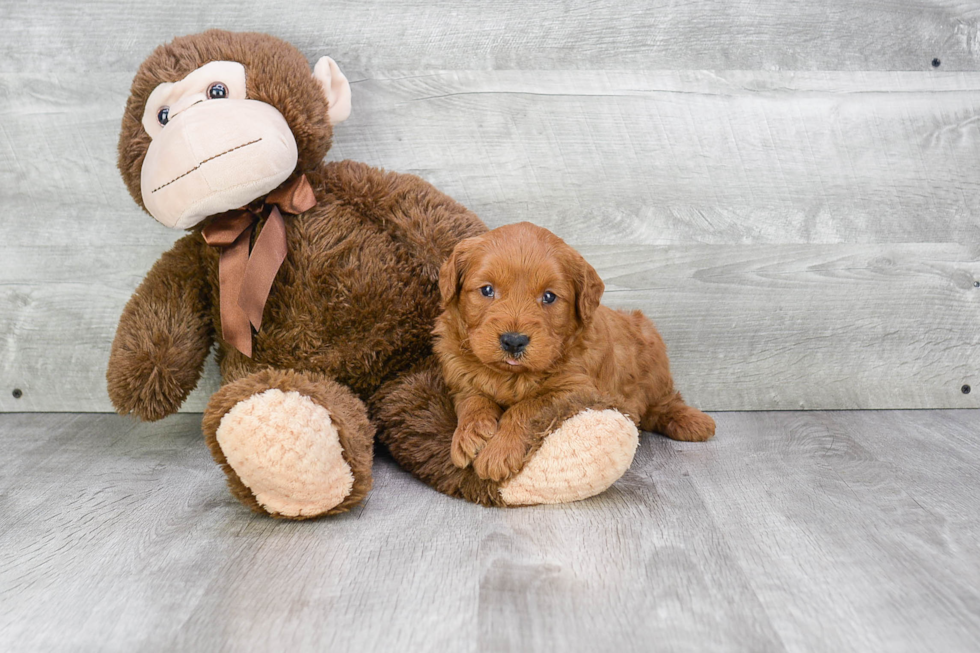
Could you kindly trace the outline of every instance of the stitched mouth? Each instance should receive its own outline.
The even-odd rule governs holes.
[[[253,144],[260,142],[263,138],[258,138],[252,141],[236,146],[218,154],[212,156],[204,160],[189,170],[151,191],[151,194],[156,192],[166,187],[184,177],[199,169],[205,164],[225,155]]]

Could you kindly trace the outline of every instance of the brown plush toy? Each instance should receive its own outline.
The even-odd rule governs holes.
[[[573,396],[546,408],[529,426],[529,447],[520,472],[500,482],[480,478],[472,467],[458,468],[451,461],[451,442],[456,423],[453,405],[431,351],[431,331],[439,309],[438,272],[458,241],[487,231],[477,216],[417,177],[386,172],[352,161],[324,163],[333,127],[350,113],[350,86],[334,62],[325,56],[311,70],[305,57],[291,45],[268,35],[211,31],[174,40],[153,52],[136,73],[123,119],[119,147],[119,169],[135,201],[164,225],[189,231],[152,268],[123,311],[106,371],[110,397],[119,412],[155,421],[176,411],[199,380],[206,357],[215,341],[224,385],[210,400],[203,419],[203,433],[235,496],[252,509],[278,517],[301,519],[347,511],[369,492],[375,433],[401,465],[440,491],[487,505],[516,505],[575,500],[601,492],[626,471],[638,442],[636,427],[598,395]]]

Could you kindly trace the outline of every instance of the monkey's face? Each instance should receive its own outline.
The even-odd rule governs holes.
[[[210,215],[242,206],[274,189],[289,177],[296,165],[298,153],[295,139],[281,113],[269,104],[246,98],[245,66],[237,62],[217,61],[202,66],[177,83],[162,83],[150,94],[141,123],[152,140],[141,168],[141,190],[145,206],[152,216],[169,228],[189,228]]]
[[[346,119],[350,111],[350,87],[344,75],[329,57],[322,57],[312,72],[301,58],[290,68],[281,64],[283,52],[293,57],[292,46],[256,35],[212,32],[184,39],[196,44],[214,44],[228,51],[239,41],[246,46],[257,38],[261,48],[236,48],[246,51],[245,64],[232,60],[210,60],[177,80],[149,86],[140,122],[145,135],[138,134],[139,126],[125,121],[120,150],[120,168],[129,185],[136,181],[132,173],[138,173],[139,196],[133,194],[156,220],[171,228],[188,229],[214,214],[242,207],[274,190],[297,169],[316,165],[329,145],[330,125]],[[136,90],[146,73],[142,70],[134,84],[134,99],[138,97]],[[321,97],[312,103],[310,93]]]

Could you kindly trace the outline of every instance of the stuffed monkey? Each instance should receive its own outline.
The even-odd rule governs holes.
[[[634,425],[599,396],[578,396],[546,409],[532,427],[535,434],[521,471],[500,483],[478,477],[472,467],[456,468],[450,460],[450,445],[456,422],[452,403],[431,352],[431,330],[439,310],[438,271],[459,241],[487,230],[475,215],[418,177],[382,171],[353,161],[324,162],[335,125],[350,115],[350,85],[335,63],[325,56],[312,68],[298,49],[269,35],[212,30],[157,47],[135,75],[122,123],[117,164],[133,199],[158,222],[187,232],[155,263],[123,310],[106,370],[109,395],[118,412],[153,421],[176,412],[200,378],[206,358],[215,342],[223,384],[207,405],[202,427],[208,448],[225,473],[232,492],[247,507],[277,517],[303,519],[346,511],[363,499],[370,488],[376,434],[400,465],[439,491],[486,505],[519,505],[576,500],[603,491],[629,466],[638,440]]]

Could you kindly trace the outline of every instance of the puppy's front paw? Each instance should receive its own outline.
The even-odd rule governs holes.
[[[490,417],[483,417],[459,423],[453,435],[451,450],[451,458],[454,465],[460,468],[466,468],[484,447],[486,443],[495,433],[497,429],[497,421]]]
[[[473,462],[473,467],[479,477],[486,480],[500,482],[512,476],[521,470],[524,465],[524,459],[527,452],[527,444],[523,438],[508,436],[499,432],[479,453]]]

